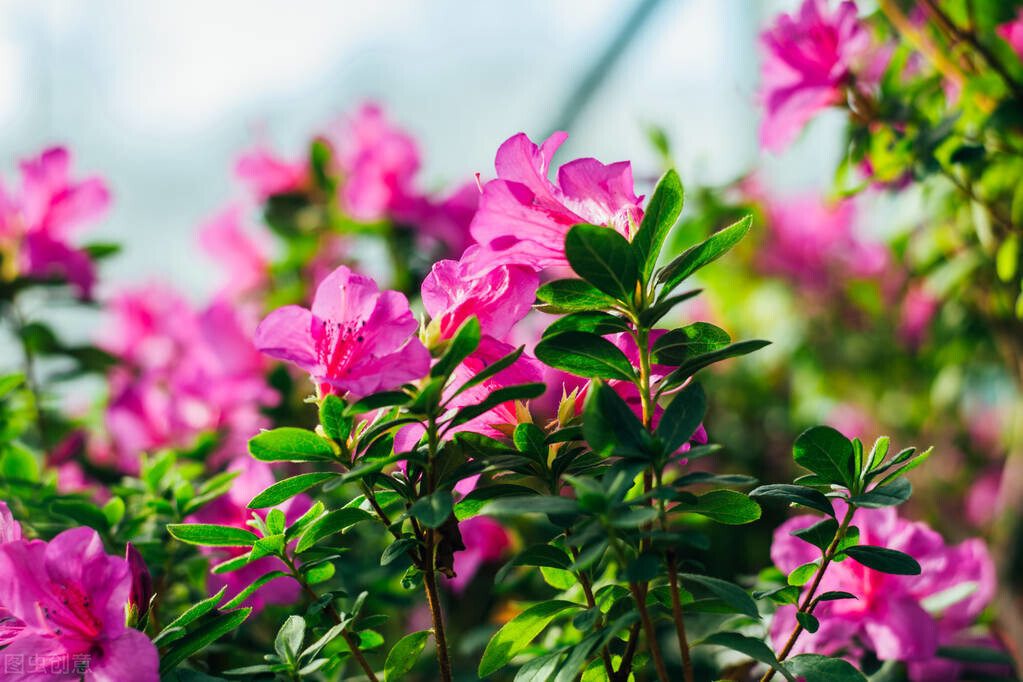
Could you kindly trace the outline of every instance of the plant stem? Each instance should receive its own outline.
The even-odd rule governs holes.
[[[584,594],[589,608],[593,609],[597,607],[592,587],[592,585],[586,572],[581,570],[576,574],[583,588]],[[614,672],[608,647],[605,644],[601,649],[601,654],[605,671],[608,677],[609,681],[614,679]],[[579,550],[573,547],[571,551],[574,560],[578,562],[579,554]],[[594,629],[599,629],[602,624],[602,620],[599,616]]]
[[[838,547],[845,535],[856,508],[850,505],[832,541],[825,551],[821,565],[816,572],[814,579],[797,612],[811,614],[815,605],[813,601],[816,592],[827,569],[837,552]],[[798,622],[795,628],[778,656],[778,661],[783,661],[791,651],[803,629],[802,624]],[[760,682],[769,682],[774,675],[776,669],[772,668],[765,673]]]
[[[437,589],[436,574],[436,534],[434,528],[426,528],[421,567],[423,571],[427,599],[432,619],[439,666],[442,682],[452,682],[452,673],[442,610]],[[427,426],[428,450],[428,461],[424,479],[425,492],[428,496],[434,492],[434,470],[435,460],[438,449],[438,438],[436,420],[431,416]]]
[[[359,647],[361,641],[346,627],[342,627],[341,633],[354,657],[366,675],[370,682],[379,682],[374,670],[363,655]],[[308,583],[296,568],[293,558],[284,551],[283,558],[292,576],[302,587],[305,592],[314,602],[319,598]],[[325,609],[336,625],[340,625],[342,620],[333,603],[328,603]]]
[[[650,651],[660,682],[669,682],[670,678],[668,676],[654,626],[645,602],[645,596],[641,591],[639,583],[630,582],[629,587],[637,604]]]
[[[667,555],[669,574],[669,581],[673,615],[684,670],[685,682],[694,682],[695,676],[686,634],[678,583],[678,569],[674,553],[669,551]]]

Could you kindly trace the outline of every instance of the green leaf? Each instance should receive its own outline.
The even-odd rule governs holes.
[[[798,678],[802,678],[807,682],[867,682],[867,678],[852,665],[844,660],[816,654],[802,654],[789,659],[784,665],[789,671]]]
[[[508,663],[515,655],[529,644],[535,637],[541,633],[556,616],[567,609],[582,609],[580,605],[568,601],[552,600],[537,604],[518,615],[503,626],[490,640],[482,656],[478,670],[478,676],[482,678],[492,674]]]
[[[503,403],[516,400],[530,400],[540,397],[546,390],[546,384],[538,382],[508,386],[492,391],[486,399],[475,405],[470,405],[459,410],[448,424],[455,426],[465,423],[489,411]]]
[[[853,471],[853,445],[847,438],[835,429],[827,426],[816,426],[808,429],[797,437],[794,447],[794,459],[796,463],[834,484],[852,487],[855,475]]]
[[[580,224],[572,227],[566,235],[564,245],[566,258],[576,274],[602,292],[624,302],[631,302],[635,296],[639,273],[634,251],[628,240],[612,228],[592,225]]]
[[[811,562],[801,565],[791,571],[787,577],[787,583],[792,586],[800,587],[808,583],[816,574],[819,567],[816,562]]]
[[[260,493],[246,506],[250,509],[261,509],[275,506],[324,481],[339,476],[337,472],[312,472],[291,477],[275,483]]]
[[[683,186],[675,169],[669,169],[660,179],[646,207],[640,227],[632,239],[632,244],[641,267],[641,274],[644,281],[648,279],[654,270],[664,242],[668,234],[677,221],[683,208],[684,196]]]
[[[431,631],[426,630],[405,635],[392,647],[386,658],[385,665],[385,677],[388,682],[396,680],[411,670],[417,661],[425,647]]]
[[[766,664],[780,673],[791,682],[795,682],[795,677],[783,667],[774,654],[764,641],[732,632],[719,632],[711,635],[698,643],[721,646],[737,651],[753,659]]]
[[[230,610],[241,606],[254,592],[267,583],[279,577],[287,577],[289,574],[283,571],[275,570],[260,577],[221,607],[221,610]]]
[[[660,385],[659,390],[663,391],[681,384],[698,371],[723,360],[748,354],[767,346],[771,342],[763,340],[748,340],[735,343],[720,349],[689,358],[663,380]]]
[[[672,401],[665,410],[654,434],[662,440],[665,454],[673,454],[684,444],[690,440],[705,416],[707,404],[706,399],[702,386],[694,382],[681,391]]]
[[[109,526],[113,526],[119,522],[124,516],[125,512],[125,505],[124,500],[120,497],[113,497],[101,508],[103,513]]]
[[[572,331],[587,332],[602,336],[612,333],[623,332],[628,332],[631,328],[628,322],[621,318],[604,312],[596,311],[582,311],[567,315],[556,320],[545,329],[542,336],[544,338],[557,334]]]
[[[879,485],[885,485],[892,481],[898,477],[903,475],[914,469],[922,464],[930,457],[933,452],[933,446],[920,454],[892,472],[888,474],[880,481]]]
[[[447,350],[431,369],[429,376],[437,378],[449,376],[468,356],[476,350],[480,343],[481,333],[478,319],[474,316],[470,316],[458,328],[450,342]]]
[[[238,527],[209,524],[168,524],[166,527],[171,536],[182,542],[189,544],[205,546],[252,546],[258,538],[255,534],[250,531]]]
[[[913,489],[912,485],[908,479],[899,477],[887,485],[880,485],[865,493],[850,498],[849,502],[855,506],[869,508],[880,508],[900,505],[905,502],[911,497]]]
[[[417,541],[412,538],[400,538],[391,543],[383,552],[379,563],[383,566],[387,565],[399,558],[404,556],[417,545]]]
[[[872,545],[856,545],[844,549],[844,553],[859,563],[870,568],[884,573],[898,575],[918,575],[922,572],[919,563],[911,556],[899,551]]]
[[[319,419],[324,431],[328,437],[340,442],[345,442],[350,434],[352,422],[346,415],[346,404],[341,398],[333,394],[327,394],[319,405]]]
[[[519,554],[506,565],[510,566],[533,566],[540,567],[544,566],[566,570],[572,565],[572,561],[565,551],[552,545],[540,544],[531,546]]]
[[[615,306],[615,300],[603,293],[587,282],[575,278],[555,280],[545,284],[538,289],[537,298],[546,305],[539,306],[542,311],[555,314],[565,314],[579,311],[604,310]]]
[[[265,524],[267,529],[267,533],[272,535],[283,534],[287,524],[285,515],[283,511],[279,509],[272,509],[268,514],[265,520]]]
[[[584,404],[583,415],[583,434],[587,442],[595,453],[607,457],[620,448],[630,452],[640,452],[646,450],[646,431],[633,411],[611,387],[601,382],[595,382],[590,388]]]
[[[808,527],[790,532],[790,535],[803,540],[819,548],[823,553],[834,539],[835,535],[838,530],[838,522],[833,518],[826,518]]]
[[[80,524],[85,525],[100,531],[107,531],[110,525],[104,512],[94,504],[87,502],[62,499],[58,499],[51,502],[49,506],[52,513],[68,517]]]
[[[758,520],[761,516],[761,507],[746,495],[738,492],[723,489],[709,492],[698,497],[695,504],[680,502],[678,506],[679,511],[698,513],[722,524],[735,525],[741,525]]]
[[[178,664],[207,646],[229,632],[237,628],[248,616],[252,609],[248,607],[215,616],[208,622],[173,643],[161,657],[160,666],[161,675],[173,670]]]
[[[796,615],[797,620],[800,625],[811,634],[817,632],[820,626],[818,619],[810,613],[802,612],[797,612]]]
[[[0,460],[0,479],[15,481],[35,482],[39,480],[39,464],[34,455],[28,450],[15,444],[10,444]]]
[[[153,640],[154,644],[160,645],[164,641],[180,638],[184,633],[184,627],[188,625],[215,608],[222,598],[227,589],[226,585],[216,594],[190,607],[177,618],[167,624]],[[174,634],[178,634],[178,637],[170,637]]]
[[[513,441],[517,450],[521,453],[542,456],[546,454],[547,448],[545,441],[545,435],[541,429],[534,424],[528,422],[517,425],[513,433]]]
[[[734,584],[713,577],[687,573],[680,573],[681,579],[685,582],[696,583],[707,590],[739,612],[759,620],[759,613],[755,603],[749,595],[741,588]]]
[[[752,215],[748,215],[735,223],[717,232],[701,243],[689,249],[661,270],[658,280],[664,284],[662,296],[676,288],[684,280],[697,270],[722,256],[744,237],[751,227]]]
[[[786,484],[771,484],[758,487],[749,493],[750,498],[769,498],[782,499],[794,504],[797,504],[817,510],[834,517],[834,510],[832,504],[825,495],[816,489],[800,485]]]
[[[839,600],[846,599],[857,599],[857,597],[849,592],[841,591],[827,591],[815,598],[814,602]]]
[[[263,432],[249,440],[249,452],[255,459],[268,462],[281,461],[321,461],[333,459],[335,453],[327,441],[311,431],[293,427],[283,427]]]
[[[371,514],[361,509],[345,507],[331,511],[312,522],[302,535],[295,550],[297,554],[305,551],[323,539],[332,535],[343,531],[359,522],[374,518]]]
[[[646,552],[640,554],[625,567],[621,574],[620,579],[630,583],[648,582],[662,574],[662,564],[659,556],[651,552]]]
[[[864,465],[864,470],[869,472],[881,464],[887,454],[889,446],[890,438],[886,436],[882,436],[877,439],[866,459]]]
[[[731,342],[731,338],[728,333],[716,326],[705,322],[695,322],[687,326],[669,331],[660,336],[653,344],[652,351],[657,361],[662,364],[675,365],[681,365],[689,358],[719,350],[728,346]]]
[[[301,571],[307,583],[311,585],[318,584],[330,579],[334,576],[336,570],[334,564],[329,562],[323,562],[310,565],[303,565]]]
[[[346,415],[355,415],[373,411],[386,407],[391,407],[397,405],[403,405],[409,400],[411,396],[403,391],[386,391],[380,392],[366,396],[346,407]]]
[[[297,615],[291,615],[286,620],[276,635],[274,646],[275,651],[282,660],[291,663],[295,662],[304,640],[306,624],[303,618]]]
[[[533,513],[558,514],[573,514],[579,511],[578,502],[574,499],[566,497],[543,495],[531,495],[529,496],[516,496],[502,497],[489,502],[485,508],[488,515],[515,515]]]
[[[611,342],[597,335],[585,332],[566,332],[542,339],[535,348],[535,357],[549,366],[566,371],[581,377],[635,381],[635,370],[627,356]]]
[[[453,511],[453,498],[450,490],[439,490],[416,501],[409,509],[409,513],[421,523],[431,528],[438,528],[446,521]]]
[[[641,312],[639,318],[640,326],[647,328],[654,328],[657,322],[661,319],[677,305],[687,300],[700,294],[703,289],[695,289],[690,291],[660,300]]]
[[[285,539],[283,534],[272,534],[258,539],[253,545],[249,557],[249,562],[268,556],[281,556],[285,543]]]

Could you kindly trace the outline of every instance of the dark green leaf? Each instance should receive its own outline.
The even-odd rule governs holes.
[[[750,497],[771,498],[782,499],[792,503],[808,507],[825,513],[834,517],[834,511],[831,503],[825,495],[816,489],[800,485],[784,484],[769,484],[757,488],[749,493]]]
[[[832,483],[851,487],[854,479],[853,464],[853,446],[847,438],[835,429],[827,426],[816,426],[808,429],[797,437],[794,447],[794,460],[800,465]]]
[[[673,453],[690,440],[705,416],[707,404],[706,399],[702,386],[698,383],[692,383],[676,395],[665,410],[656,429],[655,433],[662,441],[665,453],[669,454]]]
[[[602,456],[609,456],[618,448],[633,452],[645,450],[646,433],[641,423],[633,411],[616,392],[607,384],[595,382],[590,388],[584,404],[583,417],[583,435],[594,452]]]
[[[816,633],[820,626],[818,619],[810,613],[802,612],[797,612],[796,617],[799,624],[806,630],[811,633]]]
[[[431,528],[438,528],[446,521],[453,511],[453,500],[451,492],[447,490],[438,490],[426,497],[418,499],[409,509],[409,513],[421,523]]]
[[[748,354],[767,346],[771,342],[762,340],[748,340],[735,343],[718,350],[692,357],[688,359],[662,381],[659,390],[663,390],[680,385],[698,371],[723,360]]]
[[[316,485],[326,480],[341,475],[334,472],[312,472],[285,479],[272,485],[257,495],[248,505],[248,509],[261,509],[275,506]]]
[[[386,407],[391,407],[397,405],[403,405],[408,402],[411,396],[403,391],[384,391],[366,396],[346,407],[346,415],[355,415],[373,411]]]
[[[707,637],[699,644],[707,644],[721,646],[737,651],[753,659],[766,664],[780,673],[791,682],[795,682],[795,677],[782,666],[774,654],[764,641],[732,632],[718,632]]]
[[[620,234],[611,228],[600,226],[581,224],[572,227],[566,235],[564,244],[566,258],[576,274],[602,292],[622,301],[631,302],[635,295],[639,273],[635,254],[629,242]]]
[[[716,326],[705,322],[696,322],[687,326],[669,331],[660,336],[653,344],[652,351],[660,364],[681,365],[689,358],[726,348],[731,342],[731,338],[728,333]]]
[[[579,331],[593,333],[601,336],[618,332],[628,332],[631,328],[628,322],[621,318],[604,312],[594,311],[582,311],[559,318],[546,328],[543,333],[543,338],[570,331]]]
[[[845,548],[844,553],[859,563],[872,569],[885,573],[899,575],[918,575],[922,572],[919,563],[911,556],[899,551],[872,545],[858,545]]]
[[[333,459],[334,453],[329,442],[311,431],[293,427],[283,427],[263,432],[249,440],[249,452],[255,459],[268,462],[281,461],[320,461]]]
[[[163,629],[153,640],[154,644],[162,646],[162,642],[179,638],[184,632],[184,627],[188,625],[215,608],[222,598],[227,589],[226,585],[216,594],[191,606],[177,618],[166,625]],[[171,634],[177,634],[177,637],[172,637]]]
[[[894,480],[889,484],[878,486],[863,494],[850,498],[849,502],[855,506],[869,508],[880,508],[900,505],[905,502],[911,497],[913,489],[909,480],[901,477]]]
[[[545,384],[538,382],[508,386],[492,391],[488,397],[480,403],[462,408],[449,423],[452,426],[457,426],[488,412],[502,403],[517,400],[529,400],[537,398],[545,392],[546,388]]]
[[[657,279],[664,284],[663,292],[670,292],[695,271],[720,257],[729,250],[744,237],[749,230],[753,218],[750,214],[735,223],[717,232],[704,241],[688,250],[662,269]]]
[[[343,400],[334,394],[327,394],[320,403],[319,412],[319,420],[327,436],[337,441],[343,442],[348,438],[351,428],[351,420],[346,417],[346,406]]]
[[[660,179],[646,207],[640,227],[632,239],[632,245],[635,250],[641,269],[642,278],[645,282],[653,272],[665,239],[679,217],[683,208],[684,194],[681,181],[675,169],[669,169]]]
[[[535,349],[536,357],[549,366],[586,378],[615,379],[633,381],[635,377],[635,370],[626,355],[613,344],[600,336],[585,332],[566,332],[542,339]]]
[[[802,654],[792,658],[783,664],[792,674],[809,682],[867,682],[867,678],[852,665],[844,660],[816,654]]]
[[[336,533],[341,532],[359,522],[374,518],[367,511],[352,507],[345,507],[331,511],[312,522],[302,535],[295,550],[298,553],[305,551],[323,539]]]
[[[287,577],[289,574],[279,570],[274,570],[262,576],[249,585],[229,601],[220,608],[223,610],[230,610],[238,607],[242,605],[248,597],[265,584],[279,577]]]
[[[174,669],[178,664],[207,646],[229,632],[237,628],[247,617],[252,610],[251,608],[245,608],[218,615],[214,617],[200,627],[177,640],[161,655],[160,670],[162,674]]]
[[[304,640],[306,624],[302,616],[290,615],[285,621],[276,635],[274,646],[275,651],[282,660],[290,663],[295,661]]]
[[[989,648],[957,646],[940,646],[936,653],[937,657],[969,663],[973,663],[997,665],[1013,665],[1012,658],[1005,652]]]
[[[558,514],[573,514],[579,511],[578,502],[574,499],[566,497],[539,495],[533,496],[513,496],[496,499],[486,505],[486,511],[487,515],[513,515],[533,513]]]
[[[678,510],[700,514],[720,523],[731,525],[739,525],[753,522],[761,517],[761,509],[757,503],[744,494],[729,490],[714,490],[698,497],[696,504],[679,503]]]
[[[659,320],[676,306],[681,303],[701,293],[703,289],[696,289],[681,294],[669,297],[659,301],[640,313],[639,319],[641,327],[648,328],[653,328]]]
[[[466,390],[483,382],[509,367],[517,361],[524,351],[524,346],[520,346],[514,351],[493,362],[483,369],[478,372],[463,384],[454,392],[453,396],[459,395]]]
[[[545,435],[541,429],[534,424],[528,422],[517,425],[513,433],[513,441],[517,450],[522,453],[537,456],[545,456],[547,449],[545,442]]]
[[[207,524],[168,524],[166,527],[171,536],[185,543],[206,546],[252,546],[258,538],[255,534],[250,531],[238,527]]]
[[[430,376],[435,378],[446,377],[454,371],[457,366],[479,347],[481,335],[479,321],[475,316],[471,316],[462,323],[451,340],[447,350],[444,354],[434,365],[430,371]]]
[[[833,518],[827,518],[816,523],[808,527],[790,532],[790,535],[801,539],[819,548],[824,552],[833,540],[838,530],[838,522]]]
[[[479,677],[485,677],[492,674],[505,665],[547,627],[556,616],[567,609],[580,609],[579,605],[568,601],[552,600],[537,604],[516,616],[502,627],[490,640],[481,658],[478,670]]]
[[[755,603],[749,595],[741,588],[731,583],[712,577],[681,572],[680,577],[685,582],[694,583],[704,588],[734,608],[738,612],[759,620],[759,613]]]
[[[660,557],[653,553],[642,553],[629,563],[622,572],[621,579],[631,583],[647,582],[652,580],[661,574],[662,570]]]
[[[402,538],[396,540],[387,547],[381,555],[380,564],[383,566],[391,563],[400,557],[404,556],[417,545],[417,541],[412,538]]]
[[[841,591],[828,591],[821,594],[814,600],[815,602],[848,599],[857,599],[857,597],[849,592]]]
[[[58,499],[50,502],[50,509],[53,513],[68,517],[80,524],[85,525],[100,531],[108,531],[110,524],[102,510],[92,503],[81,501]]]
[[[560,279],[545,284],[538,289],[537,298],[545,304],[539,307],[545,312],[556,314],[562,314],[580,311],[605,310],[615,305],[615,300],[603,293],[587,282],[577,279]]]
[[[392,647],[386,658],[385,665],[385,676],[388,681],[396,680],[411,670],[414,666],[425,647],[431,631],[426,630],[405,635]]]

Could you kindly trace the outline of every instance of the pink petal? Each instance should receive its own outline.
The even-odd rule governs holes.
[[[317,356],[311,333],[313,316],[310,311],[295,305],[288,305],[272,311],[258,326],[254,336],[254,345],[264,354],[293,363],[306,371],[313,372],[317,366]]]

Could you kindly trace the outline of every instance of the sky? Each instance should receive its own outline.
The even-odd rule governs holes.
[[[550,133],[569,95],[641,1],[654,8],[596,88],[574,123],[560,160],[592,155],[606,162],[632,159],[638,180],[655,176],[661,168],[644,132],[652,124],[667,130],[683,180],[693,184],[721,184],[757,164],[755,88],[757,78],[756,33],[771,14],[794,3],[751,0],[525,0],[512,3],[396,0],[388,2],[242,2],[233,0],[164,2],[39,0],[0,0],[0,171],[9,179],[16,160],[56,142],[71,146],[80,172],[102,174],[111,185],[115,200],[109,217],[88,234],[89,241],[121,241],[125,251],[103,270],[107,287],[162,278],[197,297],[209,291],[217,278],[211,263],[195,256],[195,231],[202,221],[242,194],[230,171],[237,154],[257,140],[270,140],[283,154],[299,154],[315,130],[368,98],[382,103],[421,143],[424,185],[439,188],[492,172],[493,155],[501,141],[522,130],[536,139]],[[814,128],[800,146],[804,156],[818,163],[801,163],[799,148],[791,159],[764,161],[766,173],[782,184],[802,184],[820,177],[820,142],[834,138]]]

